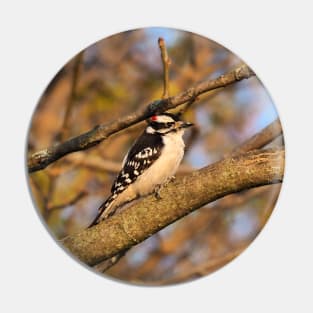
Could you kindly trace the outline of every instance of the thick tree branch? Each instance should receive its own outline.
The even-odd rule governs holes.
[[[70,139],[64,142],[50,147],[34,153],[28,158],[28,168],[29,172],[37,171],[45,168],[50,164],[68,154],[73,152],[87,149],[96,145],[113,134],[119,131],[146,119],[156,113],[161,113],[176,107],[181,104],[191,101],[199,95],[212,90],[230,85],[238,81],[249,78],[255,75],[254,73],[247,65],[243,64],[232,71],[215,79],[203,82],[175,96],[160,100],[155,101],[131,114],[125,117],[116,120],[110,123],[100,125],[91,130],[76,137]]]
[[[157,200],[153,195],[147,197],[123,211],[95,226],[72,236],[67,237],[62,241],[66,248],[82,261],[92,266],[134,246],[173,222],[206,204],[229,194],[254,187],[281,182],[283,178],[284,166],[284,150],[257,150],[227,158],[195,172],[177,179],[161,191],[161,200]]]
[[[233,156],[237,154],[261,148],[272,141],[277,137],[282,134],[282,130],[281,125],[279,120],[277,119],[258,133],[246,141],[227,155],[225,157]],[[119,257],[115,256],[113,260],[108,260],[98,265],[95,268],[100,271],[105,271],[118,262],[119,260],[125,253],[124,253]],[[77,155],[76,153],[73,157]],[[190,171],[192,169],[189,169],[189,173]]]
[[[152,271],[154,271],[159,262],[167,255],[175,254],[176,262],[175,268],[185,262],[186,258],[186,251],[183,247],[186,242],[196,242],[201,241],[214,231],[215,224],[219,221],[221,216],[224,216],[225,212],[230,212],[240,206],[244,203],[248,203],[252,199],[268,195],[268,190],[273,190],[274,185],[268,185],[266,186],[253,188],[244,193],[238,193],[227,196],[222,199],[215,205],[213,209],[201,209],[198,213],[198,217],[195,219],[187,219],[181,226],[174,229],[170,236],[168,236],[165,241],[161,239],[157,246],[149,253],[149,257],[135,269],[128,273],[126,277],[124,276],[128,281],[132,281],[136,280],[138,282],[143,281],[146,276]],[[166,284],[177,278],[177,282],[179,282],[179,277],[185,277],[186,271],[180,273],[171,278],[171,274],[169,278],[158,282]],[[188,273],[192,278],[192,273],[198,269],[193,266]],[[215,255],[207,261],[210,263],[217,258],[220,259],[220,257]],[[162,271],[162,275],[168,271],[171,272],[172,268],[168,268],[165,272]],[[274,186],[280,189],[280,183]],[[95,269],[101,271],[96,265]]]

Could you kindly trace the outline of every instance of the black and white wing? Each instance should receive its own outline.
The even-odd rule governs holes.
[[[163,145],[162,137],[154,134],[154,135],[144,132],[137,140],[131,148],[125,158],[124,157],[123,167],[113,184],[111,190],[111,194],[109,198],[99,207],[98,212],[99,212],[89,227],[90,227],[100,222],[104,212],[108,209],[108,216],[115,214],[113,210],[111,215],[110,209],[111,205],[120,193],[124,191],[129,185],[134,183],[140,175],[156,161],[159,157],[161,153],[164,143]]]
[[[131,184],[135,182],[138,177],[158,159],[161,153],[163,146],[162,136],[154,135],[145,132],[142,136],[140,136],[129,151],[124,161],[122,170],[117,177],[111,189],[112,194],[117,194],[123,191]]]

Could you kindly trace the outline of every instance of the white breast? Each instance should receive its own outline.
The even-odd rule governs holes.
[[[164,146],[160,157],[148,168],[146,172],[139,176],[133,186],[134,190],[136,194],[141,196],[146,195],[150,193],[154,190],[157,185],[162,185],[167,179],[175,174],[182,159],[184,154],[184,148],[185,146],[182,137],[184,131],[180,131],[175,133],[170,133],[163,137]]]

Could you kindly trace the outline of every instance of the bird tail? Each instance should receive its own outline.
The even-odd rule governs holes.
[[[116,195],[112,194],[98,209],[98,213],[92,222],[88,227],[89,228],[97,224],[103,220],[114,214],[115,210],[111,210],[114,209],[113,203],[114,205],[114,200],[116,199]]]

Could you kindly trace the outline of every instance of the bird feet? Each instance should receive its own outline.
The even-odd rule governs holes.
[[[168,183],[173,182],[176,178],[174,175],[170,177],[169,177],[165,184],[167,185]]]
[[[155,187],[154,194],[155,198],[158,200],[160,200],[162,198],[160,194],[161,188],[162,190],[162,185],[158,185]]]
[[[160,194],[161,191],[163,187],[167,186],[169,183],[174,181],[175,180],[175,176],[172,176],[168,178],[163,184],[157,185],[154,191],[155,198],[158,200],[162,199],[161,195]]]

